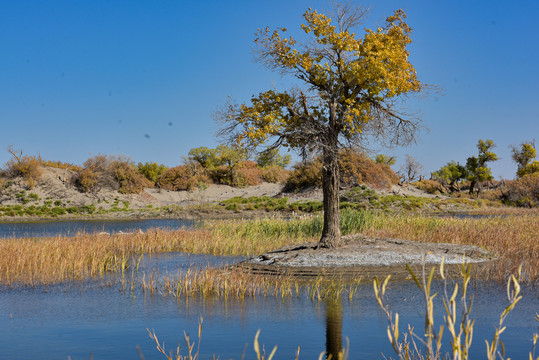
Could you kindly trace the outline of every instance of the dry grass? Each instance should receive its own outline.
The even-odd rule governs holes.
[[[278,235],[273,227],[280,225],[273,220],[272,226],[257,226],[257,222],[252,223],[237,221],[213,223],[210,229],[202,229],[193,231],[182,229],[174,231],[151,230],[143,234],[124,234],[116,236],[80,234],[74,237],[61,237],[34,239],[0,239],[0,285],[22,284],[27,285],[49,284],[73,280],[101,277],[108,273],[118,273],[136,265],[131,258],[133,255],[177,251],[218,255],[249,255],[261,253],[293,242],[290,237],[284,234]],[[252,227],[265,229],[265,235],[260,237],[260,232],[253,231]],[[309,237],[299,235],[293,240],[300,241]]]
[[[78,280],[103,276],[107,273],[124,271],[129,268],[138,266],[136,260],[131,260],[132,255],[137,254],[172,251],[179,250],[180,239],[176,234],[185,234],[185,229],[174,232],[154,231],[143,234],[136,234],[108,236],[81,234],[75,237],[60,237],[36,239],[0,239],[0,285],[22,284],[27,285],[47,284],[73,280]],[[183,239],[188,237],[184,235]]]
[[[523,263],[523,280],[534,282],[539,281],[539,217],[535,214],[527,215],[483,218],[467,218],[463,219],[455,218],[436,218],[420,216],[396,216],[382,215],[378,221],[363,229],[363,234],[380,237],[391,237],[439,243],[468,244],[476,245],[489,251],[499,258],[487,271],[490,278],[497,280],[505,280],[510,274],[515,273],[521,263]]]
[[[107,236],[81,234],[73,238],[60,237],[37,239],[1,239],[0,244],[0,285],[21,284],[30,285],[45,284],[99,277],[107,273],[118,273],[137,266],[136,261],[131,259],[133,255],[146,253],[180,251],[191,253],[222,255],[257,255],[287,245],[317,240],[322,229],[322,220],[319,215],[308,219],[292,220],[271,219],[242,221],[238,220],[225,220],[208,223],[204,229],[167,231],[152,230],[142,234]],[[344,234],[361,232],[368,236],[400,238],[433,242],[477,245],[495,254],[499,259],[489,273],[493,279],[503,280],[523,263],[523,281],[537,282],[539,278],[539,219],[535,212],[527,215],[475,219],[439,218],[414,215],[377,214],[357,211],[343,211],[341,222]]]

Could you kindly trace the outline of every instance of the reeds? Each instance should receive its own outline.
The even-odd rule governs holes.
[[[261,297],[272,297],[281,300],[295,298],[302,296],[318,302],[325,300],[339,301],[347,297],[350,302],[357,293],[360,282],[360,277],[345,282],[342,278],[334,278],[318,277],[311,281],[301,280],[288,276],[278,276],[249,274],[242,269],[234,268],[213,268],[209,267],[203,268],[191,267],[175,274],[169,273],[160,274],[153,271],[149,273],[143,272],[139,279],[132,277],[130,281],[125,281],[124,289],[130,288],[132,292],[136,287],[140,287],[145,294],[159,294],[175,298],[179,301],[189,301],[193,299],[213,299],[225,300],[232,299],[242,301],[248,298],[253,299]]]
[[[30,285],[47,284],[103,276],[107,273],[118,273],[137,266],[137,258],[132,256],[151,253],[180,251],[200,254],[253,256],[288,245],[314,241],[318,241],[323,223],[320,215],[305,218],[288,220],[276,218],[249,220],[224,220],[208,222],[201,228],[194,230],[183,229],[172,231],[150,230],[143,234],[99,235],[80,234],[74,237],[60,237],[36,239],[0,239],[0,285],[21,284]],[[535,214],[515,216],[480,218],[443,218],[418,215],[377,213],[364,211],[344,210],[341,214],[341,226],[343,234],[361,233],[368,236],[396,238],[441,243],[466,244],[477,245],[493,253],[498,259],[486,274],[494,279],[503,280],[523,263],[522,281],[537,282],[539,277],[539,217]]]
[[[424,298],[425,314],[425,329],[424,334],[416,334],[413,327],[408,324],[408,331],[400,334],[399,327],[399,313],[393,315],[384,298],[390,275],[382,283],[376,278],[373,285],[377,302],[388,319],[387,335],[395,353],[400,360],[416,359],[435,360],[442,359],[467,360],[472,343],[475,320],[471,319],[472,300],[467,291],[471,278],[471,265],[463,264],[461,268],[462,282],[460,292],[461,307],[460,312],[457,306],[457,297],[459,293],[459,283],[455,284],[454,288],[449,293],[442,260],[439,270],[444,283],[442,297],[445,310],[443,318],[445,323],[435,329],[434,310],[434,298],[439,294],[431,292],[431,286],[435,268],[431,269],[430,274],[426,276],[424,264],[422,273],[419,277],[408,267],[410,273]],[[513,310],[522,297],[520,288],[521,268],[519,268],[516,274],[512,274],[507,281],[507,295],[508,305],[500,315],[498,324],[491,342],[485,340],[487,360],[505,359],[505,350],[500,336],[506,328],[504,324],[506,318]],[[444,355],[441,352],[443,341],[444,328],[449,331],[450,352]],[[535,333],[529,359],[535,359],[535,348],[537,336]],[[460,318],[456,318],[459,311]]]

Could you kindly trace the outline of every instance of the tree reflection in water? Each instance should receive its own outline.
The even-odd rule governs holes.
[[[336,300],[332,299],[326,299],[325,303],[326,313],[326,356],[328,359],[331,355],[331,359],[339,359],[339,352],[343,351],[342,334],[342,306],[341,299]]]

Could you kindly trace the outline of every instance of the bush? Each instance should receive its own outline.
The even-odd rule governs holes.
[[[29,180],[34,182],[38,181],[41,177],[42,171],[40,163],[38,159],[34,156],[27,156],[25,155],[15,156],[6,163],[6,172],[11,178],[18,177],[22,177],[28,181]]]
[[[503,193],[502,198],[506,203],[523,207],[535,207],[539,206],[539,173],[534,173],[532,174],[526,175],[519,179],[511,181],[507,183],[507,190]]]
[[[144,187],[153,187],[154,184],[138,171],[138,169],[133,165],[129,163],[125,162],[118,162],[113,165],[114,167],[114,174],[116,179],[119,183],[119,187],[118,191],[123,194],[137,194],[143,191]]]
[[[182,165],[165,170],[157,180],[157,185],[162,189],[174,191],[189,190],[196,188],[201,184],[207,184],[211,183],[210,179],[204,174],[196,174],[193,168],[187,165]]]
[[[346,186],[356,186],[363,184],[379,189],[389,189],[393,185],[398,183],[398,177],[387,164],[378,164],[369,158],[364,154],[352,149],[353,150],[342,150],[339,155],[339,166],[341,185]],[[294,170],[291,172],[286,184],[286,190],[292,190],[312,186],[322,186],[322,162],[320,157],[316,157],[313,161],[300,163],[294,166]]]
[[[279,166],[275,165],[272,165],[261,168],[261,178],[265,181],[269,183],[285,183],[289,176],[289,171]]]
[[[348,149],[340,151],[339,158],[339,166],[341,178],[341,184],[345,186],[356,186],[361,184],[365,184],[376,189],[389,189],[394,185],[398,183],[398,177],[388,165],[384,163],[377,163],[359,151],[352,149]]]
[[[114,156],[98,155],[88,159],[84,164],[84,169],[80,171],[74,176],[73,181],[83,192],[96,191],[102,188],[117,190],[121,193],[126,194],[138,194],[146,187],[152,187],[153,185],[144,175],[140,173],[136,166],[130,162],[128,158],[121,156]]]
[[[426,192],[430,194],[436,194],[445,193],[446,191],[444,186],[439,181],[435,180],[428,180],[424,179],[413,183],[411,184],[421,190]]]
[[[322,164],[319,158],[317,158],[311,161],[302,162],[294,165],[294,169],[290,173],[288,179],[287,178],[285,189],[288,190],[302,189],[302,188],[314,186],[322,186]]]
[[[246,161],[239,163],[231,179],[231,185],[237,187],[243,187],[257,185],[262,181],[262,171],[258,168],[256,163],[252,161]]]
[[[109,157],[109,156],[100,154],[90,158],[83,164],[84,170],[88,170],[97,175],[96,181],[93,185],[91,189],[93,191],[99,190],[101,188],[108,188],[114,190],[118,190],[120,186],[117,180],[116,180],[114,171],[116,167],[115,163],[126,161],[124,158],[118,157]],[[86,173],[90,175],[90,172]]]
[[[99,174],[92,170],[87,168],[74,175],[73,180],[74,184],[80,188],[84,192],[90,192],[95,191],[98,183]]]
[[[59,161],[46,161],[41,159],[40,162],[42,166],[44,166],[61,169],[65,169],[75,171],[82,171],[83,168],[79,165],[72,164],[70,163],[66,163]]]

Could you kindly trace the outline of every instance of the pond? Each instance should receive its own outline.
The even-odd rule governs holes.
[[[107,280],[44,287],[0,289],[0,359],[89,359],[92,353],[94,359],[140,359],[136,347],[140,346],[145,359],[164,359],[163,355],[158,352],[146,329],[154,330],[160,341],[164,341],[168,350],[174,350],[178,342],[184,349],[183,332],[188,332],[195,341],[199,319],[203,317],[202,340],[200,347],[200,359],[210,359],[214,354],[222,359],[240,359],[246,345],[246,359],[254,359],[253,340],[257,330],[261,329],[260,340],[269,354],[274,345],[278,345],[276,359],[294,359],[297,346],[301,346],[300,359],[318,359],[319,354],[328,347],[343,344],[349,339],[350,359],[383,359],[381,352],[389,358],[393,353],[386,335],[386,320],[376,303],[370,281],[362,284],[353,300],[344,299],[338,304],[314,301],[303,296],[283,300],[263,297],[241,301],[208,299],[187,302],[158,294],[145,296],[138,288],[133,292],[122,290],[113,277]],[[476,320],[471,359],[485,358],[485,339],[491,340],[500,314],[507,304],[504,285],[488,283],[474,288],[474,310],[472,315]],[[538,289],[525,287],[523,299],[506,321],[507,329],[502,336],[509,357],[523,360],[531,349],[531,337],[537,326],[534,317],[539,308]],[[393,310],[401,315],[401,331],[405,330],[405,323],[412,323],[419,333],[424,325],[421,296],[412,281],[389,284],[387,300]],[[195,265],[220,265],[238,262],[241,258],[204,256],[176,253],[144,257],[141,266],[147,271],[157,268],[170,271]],[[442,309],[441,303],[436,303],[438,315]]]
[[[193,227],[197,220],[175,219],[130,219],[126,220],[64,221],[47,221],[25,222],[12,222],[0,223],[0,238],[4,238],[13,237],[17,238],[26,237],[48,237],[61,235],[64,236],[73,236],[79,233],[91,233],[106,232],[110,233],[125,232],[135,232],[139,230],[145,231],[151,228],[174,229],[178,229],[182,227]]]

